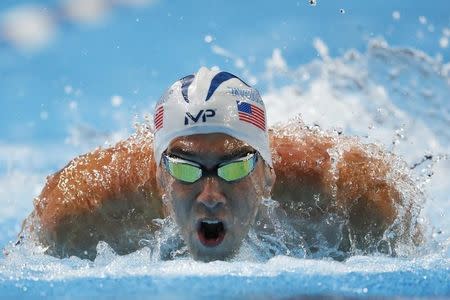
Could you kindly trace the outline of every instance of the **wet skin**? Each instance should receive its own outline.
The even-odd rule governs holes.
[[[259,155],[255,168],[248,176],[233,182],[228,182],[222,179],[212,172],[209,172],[197,181],[191,184],[174,179],[160,163],[157,172],[157,180],[160,190],[165,191],[163,198],[180,229],[181,234],[194,258],[206,261],[230,258],[236,253],[254,221],[263,197],[269,197],[273,185],[275,181],[275,175],[272,169],[266,165]],[[167,150],[167,154],[198,163],[208,170],[214,169],[218,164],[242,157],[255,150],[245,143],[227,135],[219,133],[211,134],[192,135],[175,139],[170,144]],[[202,221],[223,223],[223,236],[216,242],[207,242],[202,234],[201,227]]]
[[[59,257],[76,256],[95,260],[98,241],[105,241],[119,254],[131,253],[143,247],[141,239],[150,239],[158,227],[152,220],[167,217],[170,213],[180,226],[181,233],[195,259],[202,260],[226,259],[236,252],[253,222],[262,198],[272,196],[299,230],[311,235],[322,234],[320,222],[330,214],[337,214],[345,220],[347,228],[343,233],[351,243],[341,243],[340,250],[350,252],[357,248],[367,253],[376,252],[386,230],[393,227],[391,246],[422,242],[421,229],[415,221],[420,208],[421,192],[417,189],[414,181],[401,172],[397,172],[389,153],[373,145],[359,145],[345,136],[333,137],[318,134],[306,127],[293,127],[289,124],[284,128],[269,131],[274,170],[269,169],[259,157],[255,170],[240,181],[229,183],[215,176],[207,176],[190,185],[177,181],[153,160],[153,134],[142,132],[109,148],[96,150],[73,159],[63,168],[49,177],[41,193],[34,201],[34,210],[24,223],[21,237],[33,232],[47,249],[46,253]],[[224,134],[209,134],[180,138],[173,141],[166,151],[170,154],[199,163],[206,169],[215,169],[218,164],[253,151],[248,145]],[[224,237],[205,243],[205,235],[199,235],[199,221],[222,222]],[[330,154],[341,145],[347,145],[334,165]],[[303,227],[313,225],[310,233]],[[410,193],[401,193],[406,187]],[[313,246],[314,241],[306,241]]]

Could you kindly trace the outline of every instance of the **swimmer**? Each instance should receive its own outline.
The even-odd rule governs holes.
[[[196,74],[187,76],[175,82],[157,102],[154,117],[154,130],[143,130],[107,149],[99,149],[74,159],[59,171],[49,177],[41,193],[34,201],[34,210],[25,223],[30,225],[49,254],[59,257],[75,256],[95,259],[97,242],[105,240],[119,255],[127,254],[142,248],[141,240],[150,239],[158,227],[153,220],[171,216],[178,226],[180,234],[191,256],[197,260],[208,261],[229,259],[236,255],[259,213],[264,199],[274,199],[297,227],[308,227],[304,237],[313,253],[315,245],[311,237],[318,233],[324,236],[337,235],[343,236],[336,246],[343,252],[359,251],[366,253],[378,251],[396,254],[385,249],[410,240],[417,244],[420,240],[420,229],[415,220],[419,208],[412,195],[401,192],[401,186],[414,184],[407,176],[396,172],[391,155],[374,145],[363,146],[354,138],[325,134],[301,125],[289,125],[268,129],[266,110],[258,91],[234,75],[202,67]],[[330,213],[345,220],[344,225],[331,233],[319,226]]]

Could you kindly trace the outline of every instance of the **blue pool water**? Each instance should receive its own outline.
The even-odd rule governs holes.
[[[47,51],[35,60],[24,54],[16,55],[11,45],[0,44],[0,62],[9,76],[1,83],[0,97],[6,112],[12,106],[15,113],[3,113],[1,123],[9,118],[12,130],[0,136],[0,245],[0,296],[19,299],[52,297],[201,299],[216,298],[274,299],[309,296],[354,297],[378,296],[450,298],[450,187],[449,183],[450,173],[450,67],[445,39],[450,38],[448,15],[437,20],[444,1],[428,13],[435,18],[421,19],[420,2],[410,5],[416,9],[414,33],[408,31],[411,14],[409,2],[399,1],[399,7],[383,11],[382,21],[369,20],[369,28],[380,26],[382,38],[363,30],[352,32],[360,37],[357,43],[347,36],[341,44],[327,31],[321,32],[319,27],[311,28],[315,35],[309,40],[295,39],[292,30],[304,28],[290,19],[271,34],[270,52],[238,54],[225,46],[233,43],[221,34],[220,20],[207,22],[208,32],[194,31],[207,46],[198,59],[200,63],[234,70],[250,82],[259,84],[267,107],[269,123],[274,124],[299,117],[308,125],[314,124],[325,130],[336,130],[359,137],[361,143],[375,143],[401,157],[409,175],[426,197],[418,220],[426,229],[426,242],[418,248],[399,249],[399,257],[355,255],[342,262],[324,258],[277,256],[265,259],[245,247],[233,261],[197,262],[185,256],[164,262],[148,247],[125,256],[118,256],[104,243],[98,244],[99,254],[94,262],[74,257],[59,259],[43,254],[45,249],[29,240],[18,247],[13,246],[22,221],[32,210],[32,200],[42,189],[46,176],[62,167],[73,157],[97,147],[111,144],[128,136],[133,131],[131,123],[143,123],[155,99],[167,84],[181,74],[157,75],[138,69],[123,74],[154,77],[159,85],[145,81],[130,82],[122,79],[129,90],[104,102],[91,100],[105,92],[115,96],[117,82],[99,85],[99,91],[93,92],[90,77],[81,70],[54,80],[36,82],[19,72],[27,58],[33,61],[32,74],[39,74],[39,59],[52,61]],[[72,28],[73,24],[61,23],[59,29],[65,33],[60,39],[69,45],[76,44],[72,37],[94,32],[88,28]],[[46,97],[44,86],[53,91],[62,91],[61,102],[48,103],[41,99]],[[48,74],[63,66],[72,66],[70,57],[60,58]],[[356,14],[356,2],[349,1],[345,14],[339,13],[340,18]],[[84,65],[90,49],[83,49],[83,55],[72,64]],[[164,10],[164,17],[176,16],[181,23],[181,12]],[[140,24],[151,17],[160,20],[156,14],[146,17],[132,16]],[[39,100],[27,104],[23,98],[32,99],[25,83]],[[309,55],[301,56],[305,42],[312,50]],[[164,3],[151,8],[158,13],[169,4]],[[395,46],[388,42],[395,34],[400,35]],[[179,64],[175,59],[166,63],[176,70]],[[266,19],[265,27],[271,29],[273,17]],[[149,85],[159,92],[144,94]],[[132,60],[119,62],[121,70]],[[124,31],[135,28],[121,23]],[[254,35],[254,43],[265,44]],[[437,46],[433,48],[427,44],[432,39]],[[433,157],[420,163],[425,155]],[[322,9],[320,0],[314,9]],[[88,41],[95,44],[94,38],[90,35]],[[56,41],[56,49],[63,46]],[[117,21],[125,22],[121,15]],[[109,77],[115,70],[108,70]]]
[[[403,270],[386,272],[382,271],[366,274],[356,271],[337,275],[333,274],[309,274],[307,269],[299,267],[294,271],[281,271],[272,275],[243,275],[237,274],[215,275],[179,275],[165,276],[137,275],[130,277],[88,277],[56,281],[45,281],[23,280],[19,282],[10,282],[2,283],[2,296],[14,297],[77,297],[116,298],[131,297],[136,298],[193,299],[207,299],[213,297],[217,299],[243,298],[262,299],[274,299],[307,296],[346,296],[350,297],[367,296],[401,296],[405,297],[448,296],[449,292],[448,282],[449,278],[448,267],[439,267],[432,270],[418,267],[413,270]],[[317,262],[308,267],[317,268]],[[312,263],[307,261],[306,265]]]
[[[420,89],[430,84],[435,94],[433,100],[440,109],[449,109],[449,76],[435,73],[435,68],[444,66],[418,51],[392,48],[381,41],[372,41],[365,53],[353,53],[352,58],[344,57],[314,62],[300,67],[311,75],[310,82],[311,89],[318,85],[322,97],[314,99],[313,91],[307,89],[300,95],[292,91],[305,83],[294,83],[268,92],[265,98],[275,119],[283,115],[284,106],[309,106],[308,101],[315,101],[318,108],[322,105],[332,106],[338,111],[342,102],[356,100],[352,109],[366,113],[356,116],[343,112],[338,118],[330,114],[316,117],[314,110],[303,114],[303,119],[314,118],[324,127],[338,126],[351,133],[369,132],[369,136],[363,137],[363,141],[376,141],[388,145],[394,140],[395,147],[391,149],[413,163],[429,150],[440,158],[420,166],[419,170],[412,169],[410,174],[427,195],[420,221],[427,227],[427,243],[398,258],[387,257],[380,255],[351,257],[342,263],[327,259],[313,259],[276,256],[264,262],[253,255],[239,255],[234,261],[203,263],[184,258],[164,262],[152,255],[149,247],[125,256],[118,256],[105,244],[99,244],[99,254],[94,262],[77,258],[59,259],[44,255],[41,246],[30,243],[20,247],[7,246],[4,254],[0,259],[0,290],[4,296],[16,297],[67,296],[124,297],[128,295],[144,298],[150,295],[160,298],[245,298],[249,297],[269,299],[309,295],[358,296],[450,296],[450,253],[449,222],[445,215],[449,207],[447,178],[450,173],[449,163],[442,154],[448,153],[449,141],[442,131],[449,123],[447,116],[436,117],[429,114],[433,107],[424,108],[427,99],[420,97]],[[29,167],[13,162],[16,168],[2,179],[3,198],[9,190],[14,198],[14,206],[2,208],[3,220],[0,227],[7,233],[1,243],[6,244],[19,230],[20,220],[30,211],[32,194],[39,190],[45,176],[38,166]],[[395,88],[405,88],[420,77],[426,79],[416,83],[413,102],[401,108]],[[354,90],[350,83],[358,78],[350,78],[351,71],[363,71],[371,75],[362,79],[366,88]],[[392,68],[401,69],[396,84],[385,80]],[[23,159],[32,159],[34,155],[40,155],[42,150],[37,147],[24,152]],[[333,76],[323,76],[324,72],[339,65]],[[395,133],[400,122],[404,136],[399,138]],[[277,106],[276,101],[282,97],[286,104]],[[380,117],[380,110],[390,111]],[[367,123],[356,122],[356,117]],[[49,148],[50,153],[58,150]]]

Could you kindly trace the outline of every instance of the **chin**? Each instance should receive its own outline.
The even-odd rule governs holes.
[[[207,251],[203,251],[202,249],[198,249],[192,248],[191,250],[191,254],[194,259],[199,261],[208,262],[215,261],[219,260],[224,261],[228,260],[232,258],[236,255],[237,251],[238,250],[232,250],[224,251],[218,250],[212,251],[208,249]]]

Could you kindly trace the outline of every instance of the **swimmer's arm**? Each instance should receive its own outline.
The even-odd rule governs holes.
[[[327,211],[340,213],[348,219],[349,229],[356,244],[361,248],[369,248],[372,241],[381,239],[385,230],[394,224],[395,219],[399,218],[403,227],[399,234],[407,234],[415,230],[408,230],[416,226],[413,222],[413,212],[416,208],[415,204],[404,198],[399,190],[401,185],[405,184],[413,188],[414,184],[403,175],[393,172],[392,160],[387,159],[389,154],[384,152],[375,146],[371,149],[375,154],[370,155],[352,139],[340,137],[333,138],[316,134],[305,128],[303,132],[298,133],[302,137],[281,137],[272,133],[271,143],[273,148],[274,166],[277,178],[273,193],[274,199],[281,199],[282,205],[287,209],[297,206],[301,217],[313,218],[318,217]],[[398,210],[403,209],[407,213],[401,214]],[[415,231],[418,236],[420,231]],[[341,152],[336,151],[341,148]]]
[[[162,217],[162,209],[159,192],[155,180],[156,166],[153,159],[153,155],[151,138],[143,136],[133,136],[127,140],[119,143],[113,147],[105,149],[99,149],[74,159],[61,170],[47,178],[47,182],[41,193],[34,201],[35,210],[33,214],[40,222],[39,237],[42,242],[50,247],[48,252],[57,256],[67,256],[74,255],[91,258],[95,256],[95,248],[99,240],[107,241],[118,253],[125,253],[137,250],[140,239],[150,232],[153,218]]]

